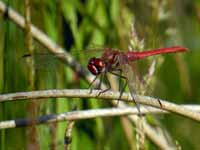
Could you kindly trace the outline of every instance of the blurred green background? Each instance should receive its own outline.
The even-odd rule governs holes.
[[[92,45],[94,47],[110,47],[127,50],[130,45],[131,37],[136,43],[131,46],[136,49],[152,49],[162,47],[177,45],[181,45],[189,48],[189,52],[185,54],[158,56],[155,58],[148,58],[149,62],[156,58],[157,63],[153,86],[155,90],[153,95],[162,99],[166,99],[179,104],[198,104],[200,94],[199,73],[200,55],[199,51],[200,45],[200,0],[153,0],[149,1],[145,0],[69,0],[58,0],[52,1],[42,0],[31,0],[31,22],[49,36],[54,41],[63,47],[70,53],[74,54],[86,49]],[[88,83],[82,79],[68,67],[58,62],[54,67],[48,70],[36,69],[34,77],[34,85],[30,88],[30,72],[32,68],[21,61],[21,56],[29,52],[26,47],[25,41],[25,31],[21,29],[12,22],[1,15],[0,20],[0,88],[1,93],[7,93],[55,88],[59,89],[70,88],[88,88]],[[88,120],[77,121],[73,130],[72,150],[79,149],[86,150],[99,149],[133,149],[130,145],[127,140],[121,123],[119,117],[111,118],[100,118]],[[19,149],[27,149],[31,147],[31,143],[35,143],[41,149],[63,149],[63,137],[67,122],[60,123],[40,125],[36,127],[36,132],[32,131],[28,128],[18,128],[3,130],[0,131],[0,149],[4,150]],[[29,117],[31,112],[35,112],[36,116],[53,113],[58,113],[70,111],[76,106],[80,109],[91,109],[96,108],[111,107],[111,105],[102,101],[92,101],[76,99],[67,100],[63,98],[56,101],[51,99],[47,100],[41,100],[37,103],[23,102],[25,101],[0,103],[0,121]],[[156,116],[161,123],[163,127],[167,129],[172,139],[178,143],[183,149],[200,149],[199,140],[200,131],[199,124],[189,119],[172,114]],[[24,16],[24,0],[5,0],[3,1]],[[33,47],[36,52],[48,52],[45,48],[36,41],[33,41]],[[146,149],[157,149],[157,147],[147,139]],[[84,66],[85,62],[85,55],[74,55]],[[133,39],[137,36],[130,37],[133,24],[139,40]],[[29,133],[34,133],[31,138]],[[135,133],[134,128],[131,132]]]

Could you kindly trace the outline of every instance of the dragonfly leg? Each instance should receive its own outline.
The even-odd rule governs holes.
[[[125,76],[121,75],[122,74],[122,71],[121,70],[117,70],[120,71],[120,74],[114,73],[114,72],[110,72],[111,74],[115,75],[121,78],[125,79],[125,83],[122,89],[120,89],[120,84],[121,82],[119,83],[119,91],[120,91],[120,95],[119,98],[117,99],[117,106],[118,106],[120,98],[120,100],[124,91],[124,92],[128,82],[127,82],[127,78]],[[121,81],[121,80],[120,81]]]
[[[112,74],[121,78],[126,79],[127,79],[125,76],[121,75],[121,70],[119,70],[120,72],[120,74],[118,74],[114,72],[109,72]]]
[[[126,80],[126,81],[125,85],[127,85],[123,87],[123,88],[120,92],[120,96],[118,100],[120,99],[125,89],[125,87],[127,86],[128,82],[128,81],[127,77],[124,76],[113,72],[109,72],[112,74],[117,76]],[[135,95],[131,92],[130,92],[136,107],[138,111],[139,116],[142,116],[142,114],[140,110],[140,106],[139,105],[136,101]],[[122,72],[120,69],[118,71]],[[117,103],[118,105],[118,102]]]
[[[101,95],[102,93],[106,92],[111,89],[111,86],[106,74],[104,73],[102,76],[102,78],[105,78],[105,82],[108,84],[108,88],[107,88],[104,90],[100,91],[98,95],[97,96],[97,97]]]
[[[91,83],[90,82],[88,89],[89,87],[90,91],[89,93],[91,94],[93,89],[91,87],[94,82],[95,82],[98,77],[99,76],[96,76]]]
[[[128,82],[127,81],[126,79],[125,82],[125,83],[123,87],[120,91],[120,95],[118,99],[117,100],[117,107],[119,103],[120,98],[121,99],[123,92],[124,92]]]
[[[101,75],[100,78],[100,82],[98,84],[97,89],[100,90],[101,88],[103,77],[103,75]]]

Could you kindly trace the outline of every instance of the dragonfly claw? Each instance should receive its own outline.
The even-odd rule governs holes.
[[[100,91],[97,96],[98,97],[103,93],[108,92],[106,91],[110,90],[110,88],[106,88],[108,89],[102,90]]]

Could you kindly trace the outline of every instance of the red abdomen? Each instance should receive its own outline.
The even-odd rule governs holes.
[[[145,57],[156,55],[162,54],[173,53],[184,52],[188,50],[187,48],[179,46],[174,47],[163,48],[152,50],[141,52],[127,52],[126,54],[129,60],[132,61],[144,58]]]

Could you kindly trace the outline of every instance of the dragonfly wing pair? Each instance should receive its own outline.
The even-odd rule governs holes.
[[[138,97],[137,99],[137,92],[136,94],[137,89],[137,85],[139,85],[139,79],[138,79],[136,74],[134,72],[131,64],[133,63],[129,61],[126,55],[122,54],[120,55],[119,55],[118,59],[120,66],[118,67],[122,70],[123,74],[123,75],[126,79],[129,90],[130,93],[133,100],[135,104],[137,109],[138,109],[139,114],[141,114],[140,107],[137,101]]]

